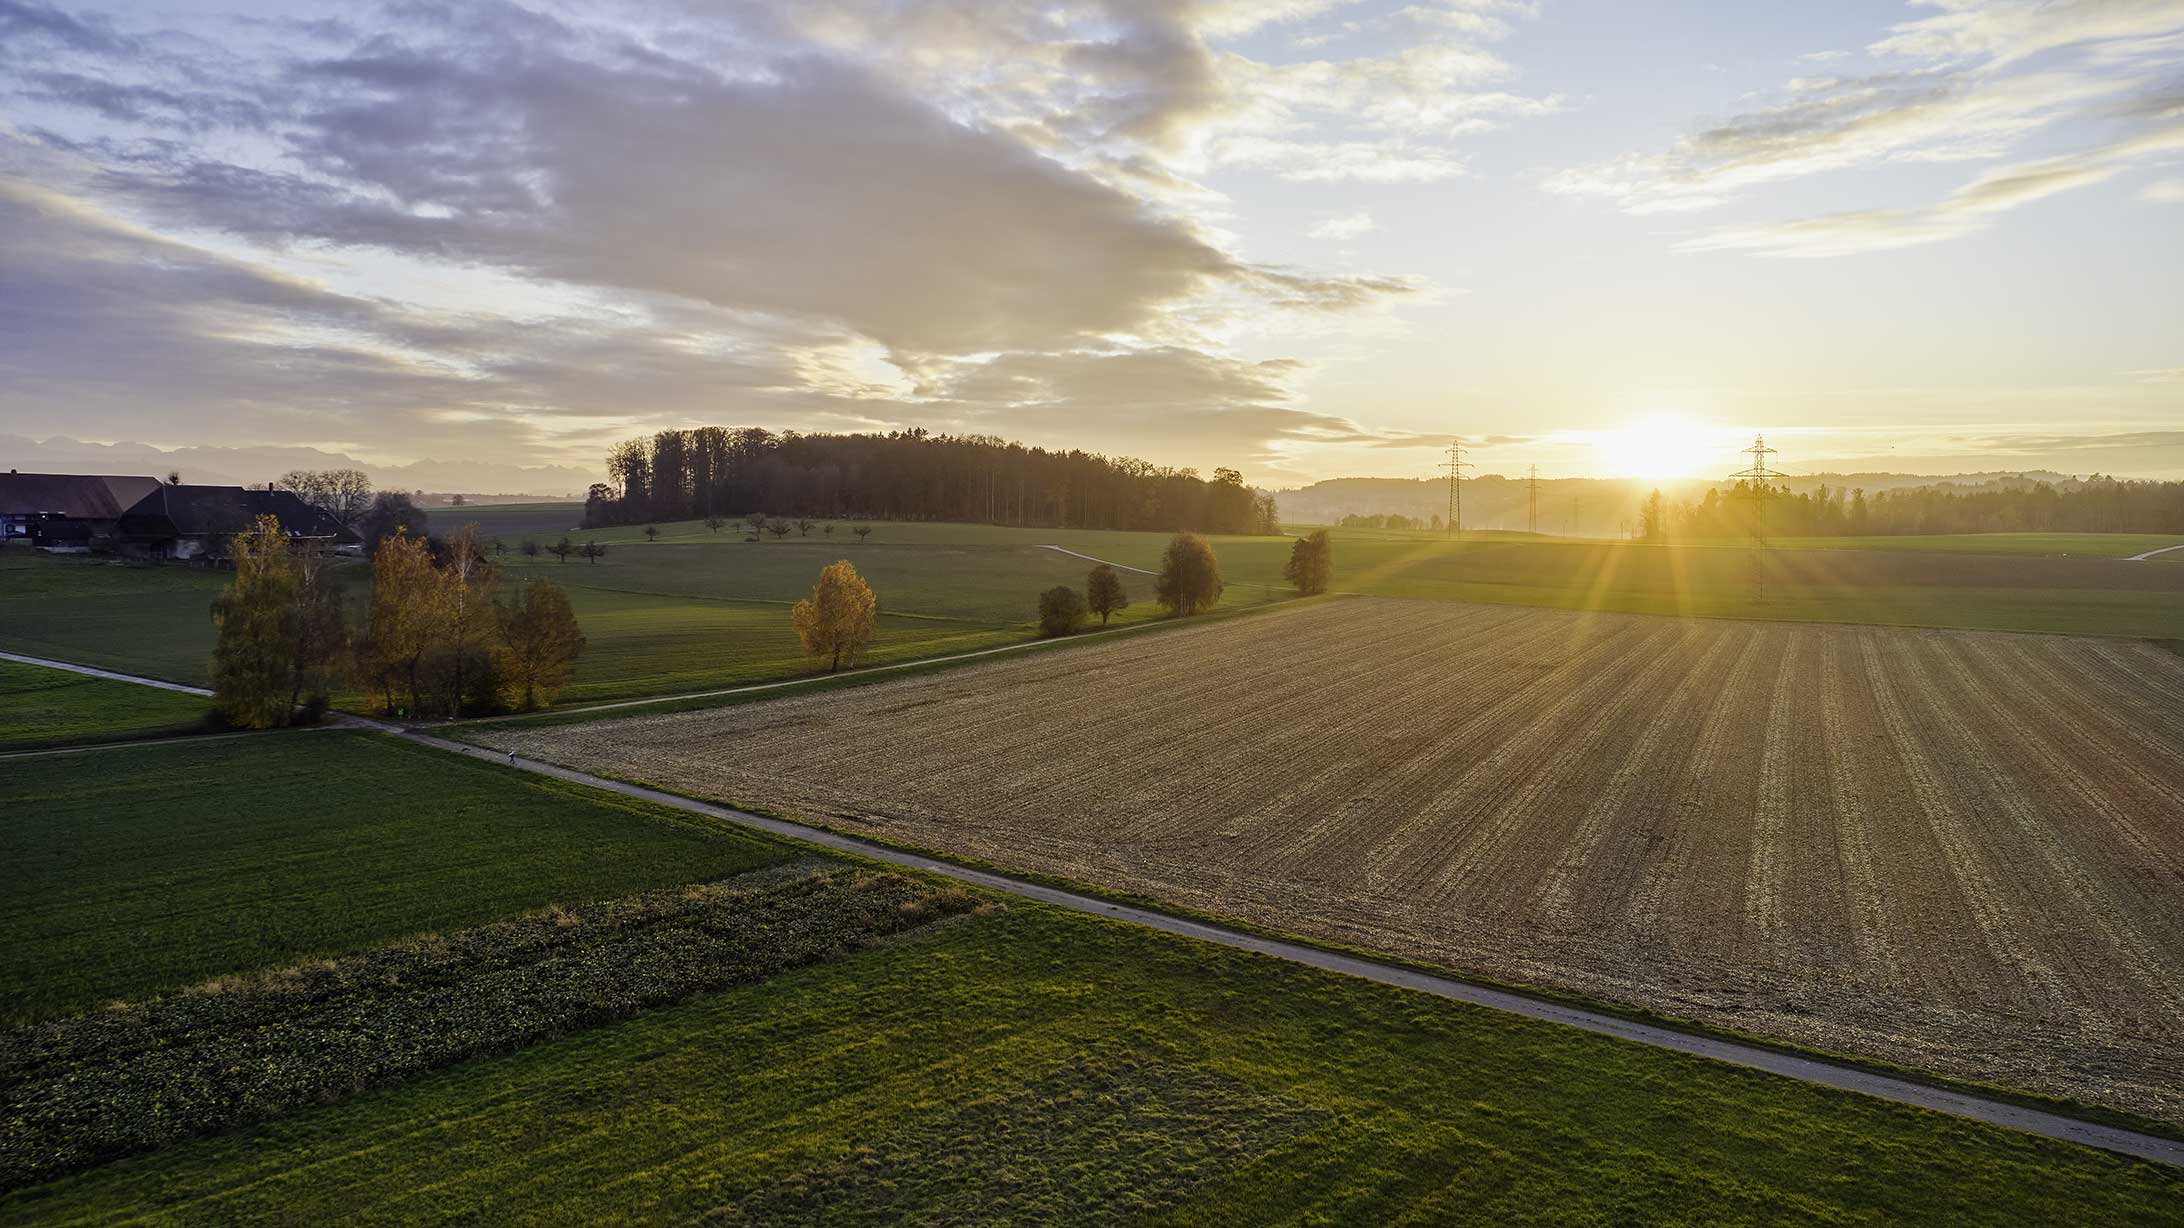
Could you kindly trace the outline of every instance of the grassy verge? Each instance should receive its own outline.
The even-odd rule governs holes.
[[[0,777],[0,874],[0,976],[7,1018],[19,1021],[322,953],[340,952],[418,931],[471,924],[550,902],[604,898],[749,870],[794,855],[782,843],[678,813],[368,733],[331,732],[149,747],[87,760],[71,757],[14,761]]]
[[[228,1135],[204,1139],[0,1198],[0,1223],[187,1222],[694,1222],[779,1225],[1421,1223],[1702,1223],[2157,1224],[2173,1216],[2184,1180],[2160,1167],[1025,903],[900,947],[874,949]]]
[[[209,729],[210,704],[206,698],[36,666],[0,661],[0,752],[92,744],[195,733]]]

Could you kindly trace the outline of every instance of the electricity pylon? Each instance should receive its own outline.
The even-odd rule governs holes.
[[[1448,523],[1452,534],[1460,540],[1462,530],[1461,482],[1463,470],[1474,466],[1462,459],[1462,448],[1460,438],[1451,442],[1445,464],[1449,477],[1449,506]]]
[[[1536,464],[1528,467],[1527,487],[1528,495],[1528,532],[1537,535],[1538,490],[1539,486]]]
[[[1752,464],[1747,468],[1731,474],[1731,478],[1742,483],[1741,495],[1751,500],[1752,509],[1751,520],[1753,536],[1758,544],[1764,547],[1764,513],[1766,502],[1774,493],[1771,481],[1787,476],[1766,466],[1766,457],[1777,451],[1764,444],[1763,435],[1755,435],[1754,445],[1742,451],[1752,457]],[[1765,578],[1763,557],[1756,550],[1753,557],[1755,600],[1764,602],[1765,597]]]

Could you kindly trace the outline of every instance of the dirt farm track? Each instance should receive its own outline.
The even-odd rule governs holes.
[[[478,740],[540,759],[1131,892],[1503,979],[1550,984],[1789,1040],[2184,1121],[2184,655],[2138,641],[1783,623],[1766,624],[1379,599],[1348,599],[843,691],[732,708],[483,733]]]

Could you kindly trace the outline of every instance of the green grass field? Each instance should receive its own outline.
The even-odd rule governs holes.
[[[1335,530],[1336,589],[1379,595],[1703,616],[2172,638],[2184,633],[2184,571],[2105,558],[2091,559],[1878,550],[1754,549],[1739,546],[1651,545],[1569,541],[1466,540],[1459,542],[1362,537]],[[1239,540],[1222,550],[1225,569],[1243,579],[1278,580],[1286,546]],[[1764,596],[1755,589],[1754,576],[1765,578]]]
[[[2121,559],[2163,547],[2184,544],[2184,535],[2111,533],[1996,533],[1842,537],[1794,537],[1771,539],[1769,544],[1778,548],[1837,550],[1868,550],[2034,557]],[[1748,541],[1724,539],[1691,544],[1745,547]]]
[[[0,752],[204,732],[210,707],[205,698],[36,666],[0,661]]]
[[[0,552],[0,649],[195,685],[206,685],[216,630],[210,617],[211,604],[227,580],[210,572],[178,566],[118,563],[93,557],[46,556],[16,547]]]
[[[2173,1223],[2184,1183],[2172,1170],[1031,905],[1011,908],[684,1004],[0,1198],[0,1223],[546,1223],[1207,1225],[1571,1223],[2109,1225]]]
[[[600,898],[740,872],[788,856],[781,846],[668,811],[371,734],[316,731],[15,761],[0,773],[0,997],[10,1018],[47,1014],[438,928],[476,923],[549,902]]]
[[[656,544],[631,527],[587,535],[612,544],[598,562],[522,556],[517,537],[496,557],[510,586],[539,575],[566,587],[588,645],[561,703],[595,701],[731,686],[819,672],[824,666],[805,657],[789,623],[789,607],[808,594],[821,568],[841,557],[851,559],[879,597],[881,618],[864,663],[886,664],[1036,639],[1037,595],[1059,584],[1081,588],[1091,562],[1039,546],[1049,541],[1104,558],[1103,549],[1156,565],[1167,534],[1062,533],[962,525],[882,524],[862,543],[846,531],[746,544],[737,532],[713,533],[696,522],[668,526]],[[214,639],[209,603],[225,581],[215,574],[179,567],[127,566],[20,552],[0,559],[0,648],[204,686]],[[1114,619],[1119,626],[1157,618],[1150,577],[1124,572],[1133,605]],[[1286,588],[1237,584],[1224,595],[1223,608],[1241,608],[1285,596]],[[359,563],[341,569],[359,609],[369,572]]]

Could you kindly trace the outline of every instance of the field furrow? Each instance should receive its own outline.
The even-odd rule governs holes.
[[[1566,931],[1586,925],[1581,902],[1590,902],[1617,916],[1645,865],[1662,817],[1663,797],[1675,777],[1659,769],[1664,757],[1690,745],[1685,733],[1701,703],[1711,703],[1732,647],[1747,650],[1752,640],[1748,632],[1743,638],[1713,635],[1701,656],[1684,675],[1666,702],[1655,707],[1608,782],[1590,797],[1573,831],[1560,842],[1541,842],[1544,851],[1557,857],[1539,886],[1537,916],[1541,923]],[[1624,833],[1619,848],[1608,846],[1610,832],[1620,830]]]
[[[1886,835],[1874,829],[1880,814],[1866,776],[1856,769],[1858,748],[1845,695],[1850,673],[1844,658],[1845,636],[1837,632],[1824,637],[1818,686],[1820,697],[1819,755],[1825,779],[1823,824],[1833,837],[1838,887],[1844,901],[1844,922],[1851,935],[1850,966],[1857,968],[1868,981],[1892,990],[1907,989],[1900,946],[1904,934],[1889,905],[1888,883],[1897,867],[1885,858]]]
[[[2184,1120],[2184,902],[2182,690],[2151,647],[1992,633],[1751,623],[1380,599],[1347,599],[783,701],[568,725],[484,727],[478,739],[522,754],[814,820],[1494,977],[1550,984],[1777,1037]]]
[[[1988,826],[1974,819],[1970,801],[1947,775],[1898,692],[1916,687],[1915,681],[1901,688],[1890,678],[1893,672],[1912,669],[1912,642],[1920,632],[1895,639],[1891,656],[1885,663],[1874,633],[1860,634],[1860,649],[1889,743],[1911,786],[1913,807],[1943,851],[1943,864],[1955,886],[1956,907],[1974,923],[1972,929],[1996,969],[2017,968],[2019,981],[2041,1010],[2079,1015],[2085,1006],[2073,996],[2047,955],[2018,940],[2016,929],[2019,918],[1999,867],[1991,864],[1979,834]]]

